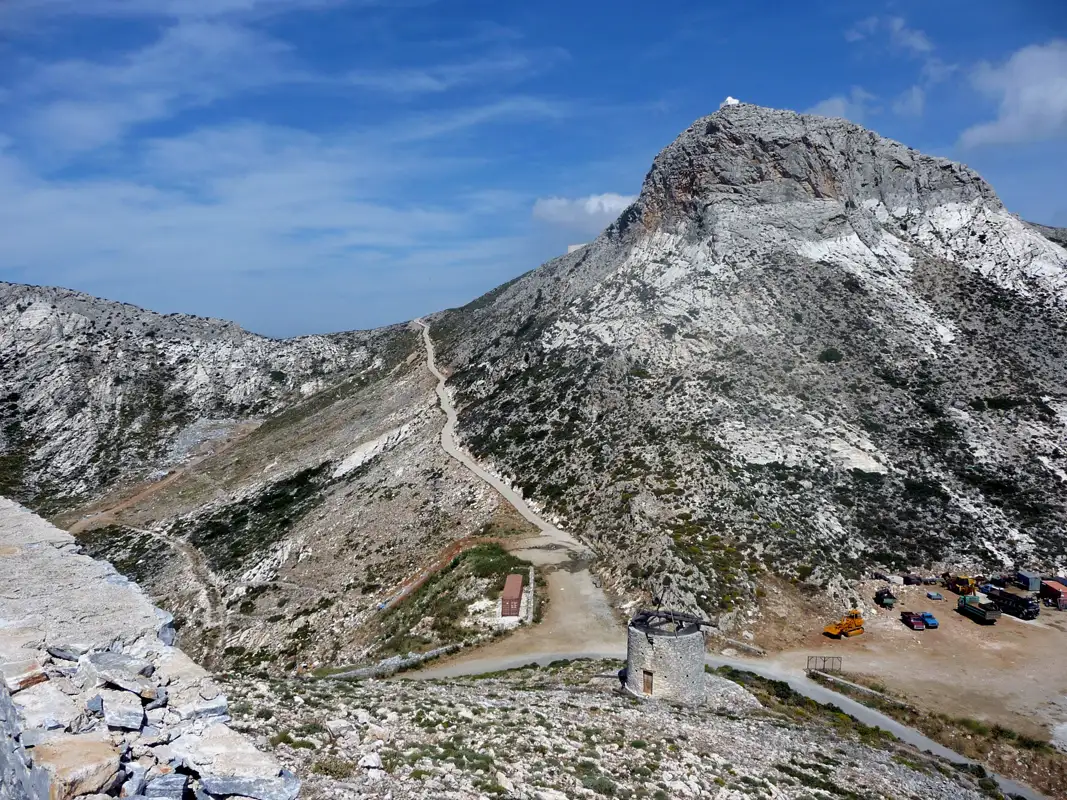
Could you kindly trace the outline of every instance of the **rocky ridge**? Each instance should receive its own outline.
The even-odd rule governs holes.
[[[992,796],[996,786],[981,772],[964,772],[793,694],[785,687],[743,676],[745,686],[717,675],[707,675],[705,707],[681,708],[618,694],[615,662],[561,662],[482,677],[444,682],[409,681],[309,682],[233,676],[226,685],[234,698],[235,726],[255,736],[261,747],[274,747],[278,758],[305,777],[305,798],[515,798],[525,800],[562,800],[575,797],[668,798],[814,797],[977,798]]]
[[[673,602],[720,615],[725,624],[753,605],[764,570],[829,590],[845,605],[851,598],[847,579],[868,568],[1063,566],[1067,471],[1067,254],[1054,230],[1026,224],[1006,211],[988,184],[965,166],[927,156],[846,121],[739,104],[697,121],[656,158],[636,202],[595,241],[431,321],[460,411],[459,430],[465,444],[596,548],[609,572],[628,592],[669,587]]]
[[[372,369],[394,330],[273,340],[244,331],[232,322],[177,314],[158,314],[126,304],[106,301],[68,290],[0,282],[0,492],[41,509],[56,510],[132,476],[164,471],[185,459],[199,443],[234,431],[243,420],[260,418],[353,372]]]
[[[6,581],[0,599],[0,796],[4,800],[64,800],[80,796],[183,798],[187,789],[202,798],[238,797],[259,800],[294,800],[299,793],[300,780],[230,727],[227,697],[212,677],[173,645],[175,634],[172,615],[153,607],[141,591],[107,564],[83,556],[73,538],[13,502],[0,497],[0,561]]]

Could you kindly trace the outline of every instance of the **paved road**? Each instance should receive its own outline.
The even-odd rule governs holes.
[[[440,437],[442,449],[495,491],[523,517],[538,529],[540,535],[521,542],[511,552],[542,568],[548,582],[548,607],[541,624],[521,629],[504,639],[459,657],[457,663],[489,658],[581,649],[614,651],[625,644],[625,629],[622,621],[612,609],[603,592],[594,582],[588,567],[593,558],[591,550],[534,511],[514,489],[480,465],[459,446],[456,437],[457,415],[446,385],[446,378],[437,366],[429,325],[421,320],[414,320],[421,327],[428,369],[437,380],[436,393],[446,418]]]
[[[714,655],[708,655],[705,662],[712,667],[728,666],[754,673],[768,679],[784,681],[795,691],[821,704],[832,704],[864,724],[880,728],[894,735],[903,742],[955,763],[976,763],[888,716],[811,680],[804,674],[773,663]],[[558,659],[625,659],[624,648],[611,649],[545,653],[524,656],[490,657],[481,656],[463,663],[451,663],[404,675],[404,679],[417,679],[452,678],[518,668],[534,663],[544,666]],[[1034,800],[1049,800],[1045,796],[1026,786],[998,775],[994,775],[1004,793]]]

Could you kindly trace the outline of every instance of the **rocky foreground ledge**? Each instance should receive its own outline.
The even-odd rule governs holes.
[[[0,800],[65,800],[76,797],[184,798],[192,793],[199,799],[230,797],[258,800],[295,800],[301,783],[271,756],[259,751],[247,738],[231,729],[226,696],[208,673],[174,646],[173,617],[154,607],[142,591],[107,564],[82,555],[74,538],[17,504],[0,497],[0,719]]]

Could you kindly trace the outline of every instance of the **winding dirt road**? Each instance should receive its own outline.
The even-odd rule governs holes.
[[[538,656],[553,652],[583,651],[614,652],[625,646],[625,630],[621,620],[612,609],[603,592],[594,582],[589,567],[594,555],[591,550],[535,512],[514,489],[480,465],[459,446],[456,437],[457,414],[447,387],[445,375],[438,369],[429,324],[418,318],[426,353],[427,368],[437,380],[436,393],[446,419],[439,438],[442,449],[495,491],[523,517],[538,529],[539,535],[516,543],[510,549],[513,554],[540,567],[547,580],[549,605],[540,624],[519,630],[505,639],[457,658],[448,665],[459,668],[468,662],[507,657]]]

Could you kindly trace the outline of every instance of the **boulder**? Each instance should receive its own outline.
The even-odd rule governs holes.
[[[372,752],[364,755],[359,759],[358,766],[369,769],[380,769],[382,766],[382,761],[380,755],[376,752]]]
[[[144,796],[148,798],[158,798],[162,800],[182,800],[188,780],[188,776],[177,773],[169,773],[158,777],[148,782],[144,790]]]
[[[83,643],[68,643],[54,644],[47,647],[47,652],[54,658],[61,660],[73,662],[77,662],[81,656],[88,652],[90,645]]]
[[[234,795],[255,800],[295,800],[299,795],[300,781],[290,773],[271,778],[244,776],[223,776],[207,774],[201,775],[201,784],[204,790],[212,795],[229,796]]]
[[[82,735],[62,735],[45,742],[34,748],[33,757],[35,765],[47,772],[52,783],[54,800],[62,800],[103,790],[114,782],[118,774],[120,759],[119,753],[106,734],[86,734]]]
[[[384,742],[388,742],[392,741],[393,733],[390,729],[375,724],[371,724],[367,726],[366,735],[366,739],[376,739]]]
[[[48,677],[44,668],[36,658],[0,663],[0,673],[8,691],[12,694],[39,683],[46,681]]]
[[[12,700],[25,721],[25,728],[65,729],[80,715],[80,709],[74,699],[68,696],[48,681],[28,687],[12,696]]]
[[[354,726],[349,720],[337,719],[335,720],[330,720],[325,723],[326,728],[332,737],[339,738],[353,730]]]
[[[198,698],[194,701],[174,706],[173,707],[183,720],[199,719],[213,716],[220,717],[226,716],[228,711],[228,704],[225,696],[221,694],[210,700],[203,700]]]
[[[120,797],[126,798],[142,794],[146,784],[146,777],[147,771],[145,767],[138,763],[134,762],[126,765],[126,771],[127,777],[120,790]]]
[[[144,722],[144,709],[140,697],[132,692],[102,689],[99,693],[103,701],[103,707],[104,721],[109,727],[130,730],[139,730]]]
[[[158,693],[156,683],[148,678],[154,670],[153,665],[148,661],[119,653],[105,652],[96,652],[82,657],[79,662],[79,673],[84,672],[82,680],[84,686],[98,686],[104,683],[138,694],[146,699],[155,700]]]

